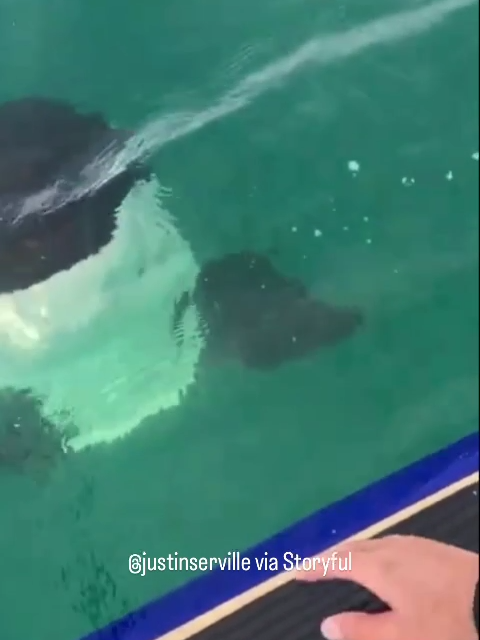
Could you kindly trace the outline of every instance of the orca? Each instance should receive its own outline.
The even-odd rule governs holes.
[[[199,274],[193,294],[184,294],[180,299],[174,317],[175,324],[188,304],[193,304],[198,310],[204,327],[207,348],[210,352],[211,360],[237,359],[248,369],[272,370],[292,361],[302,359],[312,354],[319,348],[333,346],[350,337],[363,323],[363,314],[358,308],[337,306],[323,302],[311,296],[306,288],[298,279],[286,276],[279,272],[267,256],[251,251],[242,251],[205,262]]]
[[[74,450],[123,437],[149,415],[179,403],[186,389],[196,382],[196,370],[201,362],[221,363],[230,359],[246,369],[267,372],[314,355],[321,348],[332,347],[351,337],[365,321],[359,308],[326,303],[312,295],[300,280],[280,272],[267,255],[247,249],[222,255],[199,264],[188,244],[164,210],[145,213],[146,204],[156,201],[157,178],[145,161],[131,161],[90,187],[85,172],[107,153],[114,155],[123,150],[133,133],[110,126],[102,113],[82,113],[67,102],[41,97],[29,97],[0,104],[0,359],[8,362],[3,368],[0,360],[0,405],[17,407],[24,417],[19,432],[14,424],[0,425],[0,466],[20,466],[37,448],[47,461],[64,453],[63,440],[52,428],[57,414],[71,411],[74,437],[69,440]],[[148,201],[131,195],[144,181],[153,194]],[[112,390],[131,405],[111,401]],[[140,333],[129,333],[140,313]],[[126,317],[128,323],[116,332],[118,320]],[[116,246],[110,253],[99,255],[106,248]],[[0,423],[7,415],[0,406]]]
[[[81,114],[67,103],[46,98],[26,98],[0,104],[0,294],[26,289],[47,279],[59,271],[66,270],[97,252],[111,240],[115,229],[115,215],[118,208],[135,183],[147,173],[141,166],[129,166],[98,187],[81,194],[76,188],[86,166],[107,149],[112,153],[121,149],[130,136],[128,132],[111,128],[99,113]]]

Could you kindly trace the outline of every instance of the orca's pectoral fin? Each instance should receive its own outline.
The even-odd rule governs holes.
[[[203,266],[195,288],[194,301],[208,327],[207,348],[217,353],[235,358],[248,368],[267,370],[275,368],[287,362],[306,357],[321,347],[333,345],[349,337],[362,322],[362,314],[356,309],[341,308],[325,304],[312,298],[303,283],[293,278],[286,277],[277,270],[267,257],[251,252],[241,252],[213,260]]]
[[[270,309],[271,318],[268,323],[258,317],[258,322],[253,323],[249,331],[243,333],[241,337],[241,346],[238,351],[244,366],[261,370],[274,369],[288,362],[302,359],[311,356],[319,349],[335,345],[349,338],[363,322],[363,315],[357,310],[328,306],[311,299],[296,300],[292,299],[287,305],[276,310]]]
[[[344,307],[329,305],[323,303],[315,300],[311,300],[307,326],[311,327],[313,338],[317,342],[318,346],[333,346],[338,343],[351,337],[354,333],[364,322],[364,315],[360,309],[355,307]]]

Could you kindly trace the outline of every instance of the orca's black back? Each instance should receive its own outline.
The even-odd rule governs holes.
[[[139,168],[131,167],[80,197],[73,195],[80,179],[80,172],[104,150],[116,151],[124,144],[128,136],[126,132],[110,128],[100,114],[81,114],[68,104],[43,98],[27,98],[0,105],[0,294],[28,288],[96,253],[111,240],[116,224],[116,211],[134,184],[141,176]],[[48,210],[44,209],[39,195],[55,186],[60,194]],[[30,207],[24,216],[21,209],[26,202]]]

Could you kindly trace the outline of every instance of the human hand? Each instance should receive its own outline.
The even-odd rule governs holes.
[[[346,543],[337,549],[339,558],[351,552],[352,568],[348,572],[329,568],[325,576],[323,567],[317,570],[297,572],[296,579],[310,582],[333,579],[351,580],[363,586],[376,595],[388,605],[391,611],[378,614],[346,612],[327,619],[322,625],[322,634],[330,640],[478,640],[473,614],[473,604],[475,588],[479,578],[479,558],[477,554],[431,540],[410,536],[389,536],[384,538]]]

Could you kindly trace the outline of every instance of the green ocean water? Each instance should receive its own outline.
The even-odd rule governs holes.
[[[149,121],[158,178],[170,194],[165,204],[201,262],[212,255],[246,247],[267,252],[284,271],[297,275],[313,290],[330,300],[359,304],[365,310],[367,325],[350,341],[264,376],[229,365],[209,370],[178,407],[149,420],[124,440],[83,451],[59,465],[46,481],[0,472],[0,636],[8,640],[74,640],[190,579],[190,574],[174,572],[132,576],[128,571],[129,554],[213,556],[248,547],[319,508],[475,430],[478,419],[478,159],[478,3],[448,0],[433,3],[361,0],[327,3],[316,0],[281,0],[256,3],[227,0],[168,0],[155,4],[46,0],[0,0],[0,102],[32,94],[61,98],[83,109],[102,111],[116,125],[138,129]],[[184,111],[191,112],[185,121],[166,118]]]

